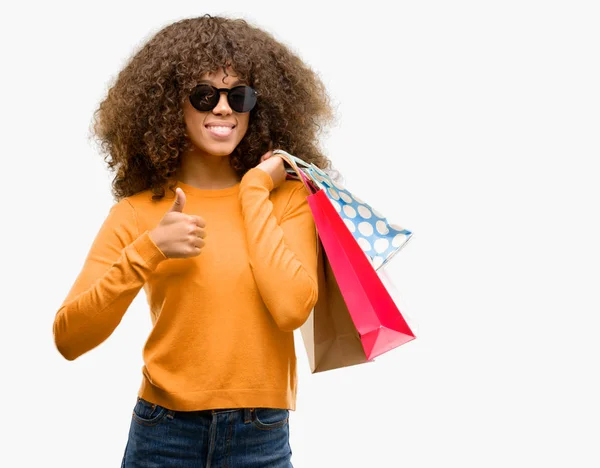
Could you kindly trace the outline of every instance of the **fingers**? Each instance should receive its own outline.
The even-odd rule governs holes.
[[[198,249],[200,249],[204,248],[205,244],[205,242],[202,238],[198,237],[196,237],[194,241],[194,247]]]
[[[198,226],[194,224],[194,228],[190,232],[190,244],[196,249],[201,250],[205,245],[205,241],[206,233],[205,229]]]
[[[205,226],[206,228],[206,223],[203,218],[195,215],[188,216],[191,218],[192,224],[191,230],[189,232],[194,235],[201,238],[206,238],[206,233]]]
[[[197,227],[191,232],[198,237],[203,239],[206,238],[206,233],[205,229]]]
[[[204,219],[199,216],[195,215],[189,215],[190,217],[197,226],[201,228],[205,228],[206,227],[206,223]]]

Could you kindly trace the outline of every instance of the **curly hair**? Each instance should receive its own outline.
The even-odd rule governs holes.
[[[208,15],[184,19],[163,28],[146,42],[119,73],[94,115],[92,133],[96,138],[109,170],[115,172],[112,187],[113,197],[118,200],[150,188],[155,201],[165,196],[164,185],[169,182],[171,191],[176,186],[174,175],[180,163],[180,157],[192,144],[187,136],[182,106],[202,74],[222,68],[225,74],[228,64],[259,93],[259,100],[250,115],[248,131],[230,156],[231,165],[240,177],[257,164],[272,142],[273,149],[280,148],[326,171],[332,168],[331,161],[320,151],[318,136],[334,117],[329,97],[321,80],[300,58],[269,34],[243,20]]]

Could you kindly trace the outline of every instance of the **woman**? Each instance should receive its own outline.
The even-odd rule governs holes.
[[[297,376],[293,331],[305,323],[317,299],[317,237],[303,184],[287,178],[282,159],[271,154],[271,148],[281,148],[325,169],[331,164],[318,148],[318,131],[333,117],[323,83],[299,58],[269,34],[243,21],[207,16],[175,22],[161,30],[140,49],[120,73],[98,110],[94,127],[111,170],[117,170],[112,189],[116,200],[96,237],[81,272],[55,318],[53,329],[57,350],[70,361],[104,342],[111,334],[142,287],[146,293],[153,326],[144,348],[142,378],[123,459],[123,467],[291,467],[288,420],[290,410],[295,410]]]

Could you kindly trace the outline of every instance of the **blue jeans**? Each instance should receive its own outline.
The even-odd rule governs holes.
[[[152,403],[138,397],[133,411],[129,434],[121,467],[126,468],[167,468],[171,467],[184,468],[293,468],[291,461],[292,452],[289,442],[289,411],[285,409],[261,408],[227,409],[196,411],[174,411]]]

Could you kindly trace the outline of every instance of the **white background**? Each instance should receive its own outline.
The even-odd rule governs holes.
[[[598,9],[593,1],[468,1],[270,2],[32,2],[2,8],[0,33],[2,53],[2,305],[1,347],[2,467],[119,467],[141,378],[142,348],[151,325],[142,291],[114,333],[104,344],[69,363],[55,349],[51,331],[54,316],[80,270],[92,241],[112,203],[109,172],[87,136],[93,111],[104,95],[108,84],[140,44],[171,21],[207,13],[246,18],[286,43],[322,76],[336,105],[338,121],[323,138],[323,149],[345,176],[346,186],[393,221],[416,233],[389,268],[401,297],[402,310],[416,323],[417,339],[379,358],[376,363],[311,376],[298,334],[299,376],[298,410],[290,415],[294,467],[597,467],[600,411],[598,322],[600,250],[598,240],[600,86]]]

